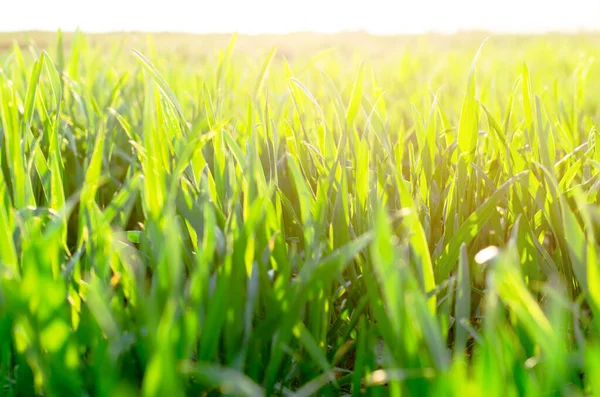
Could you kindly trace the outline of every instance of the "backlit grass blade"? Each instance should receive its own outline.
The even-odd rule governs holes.
[[[25,99],[24,110],[24,118],[27,125],[31,125],[33,114],[35,96],[37,91],[41,71],[44,65],[44,52],[40,57],[34,64],[29,81],[29,83]]]
[[[461,248],[459,263],[457,289],[455,296],[455,320],[454,324],[455,336],[455,342],[454,351],[455,355],[462,355],[466,346],[467,340],[467,332],[462,323],[464,321],[468,322],[470,318],[471,302],[471,284],[467,248],[466,244],[462,243]]]
[[[425,233],[417,213],[416,206],[406,185],[403,179],[399,176],[398,181],[398,186],[400,190],[400,197],[403,203],[403,208],[408,210],[404,212],[403,217],[413,250],[416,256],[417,270],[425,292],[433,291],[436,287],[433,267]],[[429,307],[433,314],[436,312],[436,298],[434,294],[428,301]]]
[[[256,85],[254,91],[254,97],[257,98],[264,84],[266,78],[268,74],[269,68],[277,51],[277,47],[273,47],[268,54],[261,68],[258,79],[257,78]]]
[[[91,230],[84,234],[84,221],[87,215],[86,213],[92,203],[95,202],[95,198],[102,169],[102,163],[104,151],[105,137],[104,131],[98,131],[91,158],[85,176],[85,182],[81,193],[80,200],[81,205],[79,218],[81,222],[79,232],[80,241],[79,242],[80,247],[86,237],[93,232]]]
[[[346,128],[351,128],[353,122],[358,112],[361,102],[363,94],[363,90],[365,77],[365,70],[364,61],[361,61],[357,74],[356,79],[355,78],[350,98],[350,100],[347,107],[345,117]]]
[[[485,43],[485,40],[479,48],[472,62],[467,81],[467,86],[465,95],[463,100],[458,129],[458,148],[463,153],[473,153],[477,145],[478,131],[478,109],[476,97],[475,76],[475,69],[476,63],[482,48]]]
[[[23,129],[20,125],[16,99],[16,94],[9,79],[0,70],[0,99],[1,103],[0,112],[1,124],[3,128],[3,135],[4,139],[2,146],[6,156],[6,161],[9,167],[12,189],[12,196],[13,202],[16,208],[24,208],[27,204],[28,196],[26,180],[27,180],[25,166],[24,149],[21,136]]]
[[[175,95],[165,81],[161,76],[158,71],[144,55],[140,52],[136,50],[132,50],[135,57],[137,57],[145,69],[156,82],[160,88],[161,92],[165,95],[166,98],[170,103],[177,111],[182,127],[188,129],[187,124],[181,107]]]
[[[371,254],[373,257],[373,266],[376,272],[377,278],[380,284],[390,323],[392,327],[391,331],[398,336],[402,327],[401,304],[403,302],[402,291],[400,288],[399,273],[400,269],[397,266],[398,257],[395,252],[395,248],[392,242],[392,234],[388,218],[383,208],[379,208],[376,215],[375,224],[375,238],[371,247]]]
[[[290,81],[297,85],[297,86],[301,88],[301,89],[309,100],[314,104],[322,118],[323,121],[326,121],[325,116],[323,111],[315,98],[308,88],[298,80],[294,78],[291,78]]]
[[[8,267],[12,272],[17,273],[19,263],[12,236],[13,227],[10,216],[5,205],[8,201],[7,196],[6,185],[2,173],[0,173],[0,251],[0,263],[1,267]]]
[[[534,112],[530,78],[529,71],[527,65],[523,63],[521,76],[522,92],[523,104],[524,108],[525,120],[526,124],[525,127],[529,129],[533,128]]]

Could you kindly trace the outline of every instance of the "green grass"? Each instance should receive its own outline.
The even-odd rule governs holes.
[[[82,34],[57,36],[46,46],[12,45],[0,61],[0,394],[10,396],[43,395],[153,396],[176,395],[437,395],[600,395],[600,195],[599,68],[592,60],[600,55],[594,36],[492,37],[484,43],[478,36],[417,37],[394,44],[392,38],[323,41],[334,50],[322,53],[319,43],[294,51],[294,39],[273,50],[263,41],[250,52],[252,39],[241,37],[247,51],[236,52],[236,36],[218,51],[183,49],[139,41],[132,51],[114,36],[101,45]]]

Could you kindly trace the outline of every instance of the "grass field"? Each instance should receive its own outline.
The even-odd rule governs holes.
[[[270,395],[372,395],[499,396],[600,395],[600,130],[600,74],[597,35],[493,36],[484,43],[485,34],[377,38],[362,34],[247,37],[38,34],[0,35],[0,395],[91,396]]]

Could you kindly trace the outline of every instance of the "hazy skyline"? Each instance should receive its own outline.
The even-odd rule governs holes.
[[[144,31],[170,31],[200,33],[227,33],[235,31],[251,34],[268,33],[284,33],[298,31],[332,32],[354,30],[364,30],[376,34],[439,32],[449,33],[459,30],[486,30],[494,32],[527,32],[600,30],[600,0],[572,0],[568,2],[559,0],[508,0],[504,1],[476,0],[461,0],[449,1],[437,0],[405,1],[373,0],[368,2],[351,0],[304,0],[300,2],[269,0],[219,0],[205,1],[173,0],[168,1],[142,0],[106,0],[101,2],[85,0],[32,0],[24,1],[2,0],[0,31],[35,30],[47,30],[54,31],[60,28],[68,32],[77,28],[90,32],[99,32],[129,30]]]

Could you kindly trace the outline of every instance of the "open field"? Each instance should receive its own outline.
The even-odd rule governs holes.
[[[302,34],[283,36],[101,35],[29,33],[0,35],[0,394],[60,396],[311,395],[433,395],[437,396],[600,395],[600,130],[600,79],[598,35],[494,36],[486,41],[483,33],[374,38],[360,33],[325,36]]]

